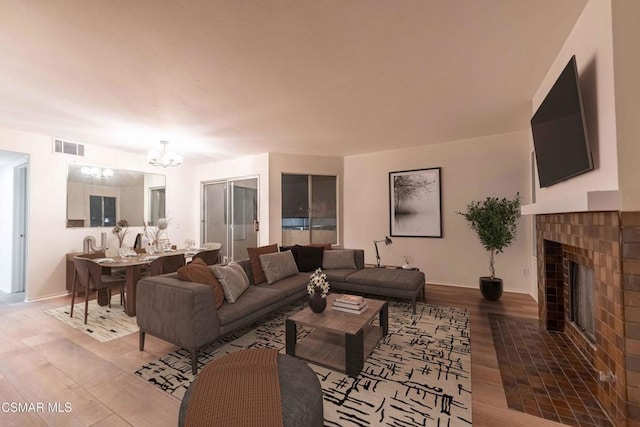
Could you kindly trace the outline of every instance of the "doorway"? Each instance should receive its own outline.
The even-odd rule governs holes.
[[[26,274],[25,269],[26,263],[27,245],[26,241],[27,231],[27,209],[28,171],[28,164],[24,163],[14,168],[14,239],[13,262],[13,274],[12,293],[25,292]]]
[[[25,153],[10,152],[0,150],[0,199],[4,202],[0,215],[0,274],[9,280],[0,282],[0,302],[14,302],[23,300],[26,287],[27,228],[28,196],[29,155]]]
[[[223,262],[247,258],[247,247],[258,247],[258,234],[259,230],[258,217],[258,177],[231,179],[202,183],[202,226],[201,235],[203,243],[213,242],[222,243],[221,254]]]

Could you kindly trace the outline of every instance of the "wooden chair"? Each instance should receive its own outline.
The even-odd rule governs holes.
[[[210,250],[221,249],[222,245],[221,243],[213,242],[207,242],[202,245],[202,247],[207,249]]]
[[[161,256],[152,261],[149,266],[149,275],[153,276],[175,272],[180,268],[185,265],[185,258],[183,254],[178,254],[174,255],[169,255]]]
[[[103,266],[89,258],[76,257],[74,259],[75,271],[76,269],[75,279],[73,284],[70,317],[73,317],[73,313],[75,300],[76,290],[79,283],[84,288],[85,298],[85,305],[84,324],[87,324],[89,291],[93,290],[97,291],[101,289],[107,289],[109,301],[109,307],[111,307],[111,288],[118,286],[120,287],[121,302],[124,306],[124,302],[125,278],[109,274],[103,274]]]
[[[214,250],[207,250],[199,252],[193,255],[192,259],[200,258],[208,265],[213,265],[219,263],[220,249]]]

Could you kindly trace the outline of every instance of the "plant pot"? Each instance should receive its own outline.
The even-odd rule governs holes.
[[[503,283],[502,279],[498,278],[484,277],[480,277],[479,281],[480,287],[481,292],[484,298],[491,301],[497,301],[501,296],[503,292]]]
[[[321,292],[316,291],[310,296],[308,304],[311,309],[314,313],[321,313],[325,310],[327,303],[326,298],[323,298]]]

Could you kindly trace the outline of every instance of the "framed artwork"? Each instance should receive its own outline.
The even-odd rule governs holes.
[[[441,167],[433,168],[393,172],[389,172],[390,214],[390,235],[400,237],[425,237],[442,238],[441,187]]]

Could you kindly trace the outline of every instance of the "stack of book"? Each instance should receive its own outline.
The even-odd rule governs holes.
[[[364,298],[359,296],[351,295],[339,295],[334,301],[332,305],[333,310],[356,314],[359,314],[367,310],[367,304]]]

